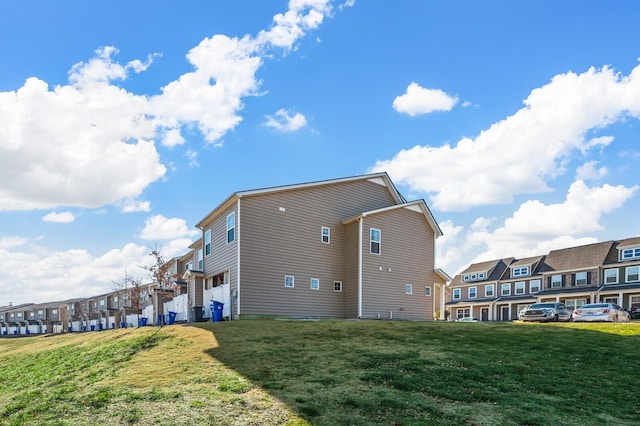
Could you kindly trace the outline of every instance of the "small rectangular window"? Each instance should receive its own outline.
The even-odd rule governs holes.
[[[493,297],[494,295],[494,286],[492,283],[491,285],[487,285],[485,288],[485,297]]]
[[[477,288],[475,287],[470,287],[468,290],[468,297],[471,298],[476,298],[477,296]]]
[[[405,294],[410,295],[412,294],[412,284],[405,284]]]
[[[315,290],[319,290],[319,279],[315,278],[311,278],[310,281],[310,289]]]
[[[509,296],[511,293],[511,287],[510,283],[505,283],[501,285],[501,295],[504,296]]]
[[[558,288],[562,287],[562,275],[553,275],[551,278],[551,288]]]
[[[432,291],[431,287],[425,287],[425,296],[430,297],[432,295]]]
[[[452,298],[455,300],[457,300],[461,298],[461,289],[459,288],[454,288],[452,291]]]
[[[512,275],[513,277],[524,276],[529,275],[529,267],[527,266],[523,267],[517,267],[512,269]]]
[[[204,241],[205,243],[205,255],[209,255],[211,252],[211,230],[207,230],[205,233]]]
[[[485,278],[485,274],[486,273],[482,272],[478,274],[478,279],[483,279]]]
[[[631,266],[626,268],[626,282],[635,282],[640,280],[640,267],[638,266]]]
[[[342,292],[342,282],[340,281],[334,281],[334,291],[337,292]]]
[[[540,291],[541,285],[541,280],[533,280],[531,281],[530,282],[530,293],[536,293]]]
[[[326,227],[322,227],[321,230],[321,239],[322,243],[330,244],[330,228]]]
[[[381,236],[381,231],[377,229],[371,228],[370,229],[370,253],[375,254],[380,254]]]
[[[289,275],[285,276],[285,281],[284,283],[285,287],[293,288],[294,286],[294,276],[287,276]]]
[[[525,294],[525,282],[521,281],[523,282],[516,282],[515,285],[515,294],[517,295],[521,295]]]
[[[232,243],[235,239],[235,211],[227,216],[227,243]]]
[[[578,286],[587,285],[587,272],[579,272],[575,274],[575,285]]]
[[[458,308],[456,311],[456,317],[459,318],[466,318],[471,316],[470,308]]]
[[[604,271],[605,280],[605,284],[618,284],[618,279],[619,271],[616,267],[616,269],[608,269]]]
[[[203,271],[203,251],[202,249],[198,249],[197,253],[198,269],[199,271]]]
[[[469,275],[464,275],[463,277],[463,281],[469,281],[470,279]]]

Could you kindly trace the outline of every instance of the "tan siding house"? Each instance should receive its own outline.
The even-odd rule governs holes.
[[[433,317],[433,295],[425,296],[425,287],[440,281],[434,270],[434,240],[441,232],[424,201],[407,203],[396,190],[386,173],[368,175],[235,193],[196,225],[202,230],[205,250],[204,271],[205,279],[227,273],[233,318],[270,317],[314,317],[351,318],[364,317],[362,291],[366,287],[371,305],[366,315],[374,318],[381,312],[396,311],[397,318],[429,319]],[[365,217],[388,234],[387,252],[377,258],[387,261],[398,269],[393,274],[397,288],[390,287],[386,276],[376,276],[363,280],[361,269],[363,257],[358,255],[358,247],[369,250],[369,231],[360,239],[359,218]],[[416,290],[413,295],[406,295],[406,284],[412,284]]]

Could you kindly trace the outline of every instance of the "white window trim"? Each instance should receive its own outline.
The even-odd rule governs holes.
[[[485,297],[494,297],[495,295],[495,288],[494,284],[490,284],[485,287]],[[491,294],[489,294],[489,290],[491,290]]]
[[[342,292],[342,281],[334,281],[334,292]],[[339,284],[339,289],[336,289],[336,284]]]
[[[370,228],[370,245],[369,243],[370,249],[370,254],[374,254],[379,255],[381,254],[381,230],[376,228]],[[374,242],[375,243],[377,243],[378,251],[376,252],[372,251]],[[374,231],[376,231],[378,235],[378,241],[375,241],[373,238]]]
[[[205,244],[205,255],[207,256],[211,254],[211,229],[210,229],[205,232],[204,240]],[[207,250],[207,246],[208,244],[208,248]]]
[[[407,295],[411,295],[413,292],[413,288],[412,284],[405,284],[405,294]]]
[[[538,280],[532,280],[529,282],[530,290],[529,292],[532,293],[537,293],[541,291],[542,284],[541,286],[541,280],[537,279]],[[534,291],[533,283],[536,283],[537,285],[537,290]]]
[[[311,278],[310,281],[310,289],[313,290],[319,290],[320,288],[320,280],[317,278]],[[315,287],[314,285],[315,283]]]
[[[523,281],[522,281],[515,282],[515,286],[514,284],[515,290],[515,295],[524,295],[526,292],[526,283]],[[519,289],[521,289],[521,292],[519,292]]]
[[[516,277],[529,276],[530,274],[530,267],[528,266],[523,266],[521,267],[514,267],[512,270],[512,277]]]
[[[509,283],[503,283],[501,286],[501,296],[510,296],[511,294],[511,284]],[[505,293],[505,289],[507,290]]]
[[[468,295],[469,299],[473,299],[477,298],[477,294],[478,294],[476,285],[468,288]],[[473,290],[473,297],[472,294],[472,288]]]
[[[453,300],[457,300],[461,299],[461,289],[459,288],[456,288],[452,289],[452,298]],[[457,296],[456,298],[456,294],[457,292]]]
[[[431,287],[427,286],[425,288],[425,297],[431,297],[432,293],[432,291]]]
[[[563,280],[562,275],[552,275],[551,278],[550,284],[550,288],[562,288],[563,284]],[[555,281],[557,280],[553,279],[557,277],[559,277],[559,281]],[[554,287],[554,283],[558,283],[560,285],[555,286]]]
[[[471,315],[471,309],[469,308],[457,308],[456,313],[456,318],[463,318],[470,317]]]
[[[325,244],[330,244],[330,228],[328,227],[321,227],[321,242]],[[325,229],[326,231],[326,242],[325,239]]]
[[[287,288],[294,288],[295,284],[295,276],[285,275],[284,282],[284,286]],[[287,285],[288,281],[290,281],[291,285]],[[291,280],[288,280],[289,279]]]
[[[636,282],[640,281],[640,266],[636,265],[632,266],[629,266],[625,268],[625,282]],[[633,275],[637,275],[638,277],[637,279],[631,280],[629,278],[630,275],[628,271],[634,268],[637,272]]]
[[[228,215],[227,216],[226,220],[227,236],[227,244],[234,242],[236,238],[235,234],[236,224],[235,212],[233,212]],[[233,226],[229,227],[229,220],[232,216],[233,218]],[[232,229],[233,231],[233,239],[230,240],[229,233]]]
[[[577,272],[575,275],[575,285],[578,286],[586,286],[588,283],[588,272],[583,271],[581,272]],[[584,283],[580,283],[580,281],[584,281]],[[585,277],[583,278],[578,278],[580,277]]]

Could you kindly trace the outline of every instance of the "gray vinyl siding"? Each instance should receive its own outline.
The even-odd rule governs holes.
[[[423,214],[407,209],[401,208],[365,217],[363,224],[363,318],[389,318],[391,312],[394,319],[433,319],[433,296],[427,297],[424,293],[424,287],[439,281],[434,270],[434,233]],[[370,227],[381,230],[381,246],[379,255],[370,253],[369,236]],[[405,294],[405,284],[413,284],[413,293],[409,295]]]
[[[345,318],[358,318],[358,252],[359,230],[359,222],[355,221],[345,226],[345,279],[343,283]]]
[[[204,232],[211,228],[211,253],[207,255],[203,253],[203,271],[205,279],[229,270],[229,275],[231,292],[237,289],[237,267],[238,263],[237,256],[238,244],[240,237],[240,222],[236,203],[233,206],[222,212],[210,223],[204,225],[203,234],[203,242],[204,240]],[[236,222],[235,239],[232,243],[227,243],[227,231],[226,224],[227,216],[233,212],[236,214]],[[237,306],[233,306],[233,312],[237,313]]]
[[[344,278],[345,245],[343,220],[365,211],[376,209],[396,204],[387,187],[364,180],[360,180],[244,197],[241,202],[241,315],[262,315],[320,317],[345,317],[345,296],[357,282],[353,283]],[[321,242],[321,227],[329,227],[331,232],[329,245]],[[295,276],[295,288],[285,288],[284,283],[285,275]],[[310,278],[319,278],[320,290],[310,290]],[[334,292],[333,281],[343,281],[343,292]]]

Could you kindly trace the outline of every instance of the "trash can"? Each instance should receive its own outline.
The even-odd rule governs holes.
[[[68,326],[68,328],[67,328],[69,333],[73,332],[72,331],[72,326]]]
[[[121,323],[120,321],[120,328],[126,328],[126,324],[123,320]]]
[[[142,327],[147,325],[147,318],[145,317],[140,317],[139,320],[139,326]]]
[[[90,329],[91,331],[95,331],[95,325],[91,324],[93,325],[90,325]]]
[[[87,328],[85,324],[83,327],[82,325],[82,331],[85,332],[87,331]]]
[[[98,330],[101,331],[103,330],[103,325],[101,322],[98,326]]]
[[[204,321],[204,308],[201,306],[196,306],[192,308],[192,318],[194,322],[200,322]]]
[[[113,323],[111,323],[111,329],[115,329],[115,322]]]
[[[174,324],[176,317],[177,313],[175,312],[169,311],[168,313],[167,320],[167,324],[170,325]]]
[[[220,302],[213,300],[210,306],[212,314],[212,321],[217,322],[222,321],[223,316],[222,316],[224,304]]]

